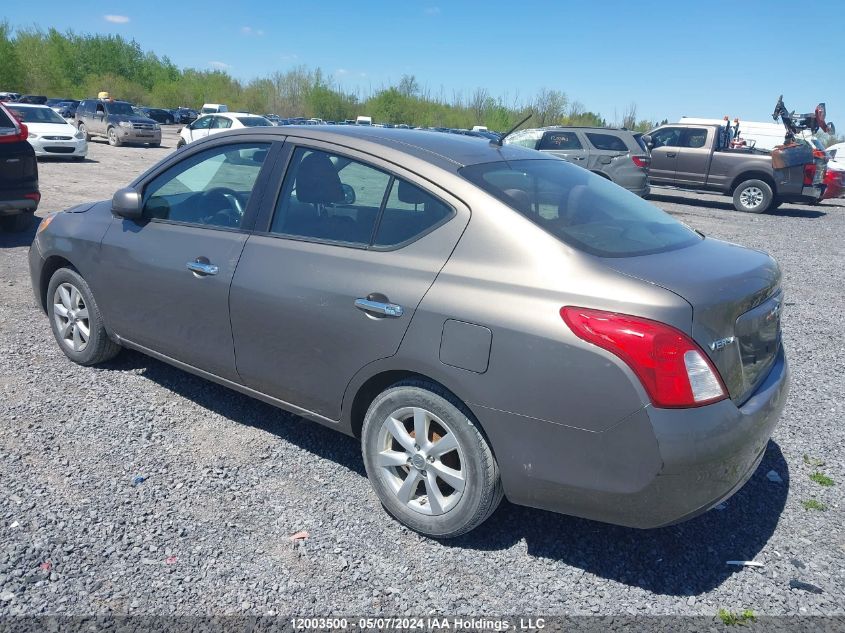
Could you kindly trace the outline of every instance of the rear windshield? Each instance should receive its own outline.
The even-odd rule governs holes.
[[[595,174],[558,159],[546,160],[522,160],[471,165],[458,170],[463,177],[500,200],[562,241],[580,250],[602,257],[624,257],[657,253],[692,245],[701,239],[699,235],[658,208],[632,193]]]
[[[263,117],[259,116],[253,116],[249,117],[237,117],[238,121],[246,127],[267,126],[272,126],[271,122],[267,119]]]

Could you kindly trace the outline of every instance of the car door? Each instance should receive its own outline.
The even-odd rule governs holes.
[[[557,130],[544,133],[538,144],[537,149],[541,151],[546,151],[567,161],[580,166],[587,168],[588,158],[588,152],[585,148],[579,136],[575,131],[567,130]]]
[[[708,143],[708,136],[716,133],[714,128],[700,127],[702,128],[684,128],[681,135],[680,147],[676,161],[675,181],[678,184],[704,187],[706,183],[712,156],[712,143]]]
[[[315,142],[294,150],[276,203],[263,210],[268,216],[257,221],[256,231],[247,241],[231,287],[231,318],[239,373],[245,384],[259,391],[332,420],[339,420],[342,395],[356,372],[369,363],[395,354],[417,306],[448,258],[468,221],[469,212],[460,202],[425,181],[375,157]]]
[[[101,101],[96,101],[94,111],[89,124],[89,134],[106,135],[107,129],[107,114],[105,104]]]
[[[649,181],[657,183],[674,184],[678,156],[683,128],[677,127],[663,127],[651,133],[652,142],[651,155],[651,162],[649,170]]]
[[[103,266],[98,277],[98,299],[110,328],[123,339],[225,378],[236,379],[233,345],[229,320],[229,290],[234,271],[255,216],[262,190],[260,180],[271,143],[242,140],[188,153],[140,186],[144,203],[144,221],[114,220],[101,243]]]
[[[207,137],[214,117],[210,116],[205,116],[197,119],[188,126],[189,127],[190,141],[192,141]]]

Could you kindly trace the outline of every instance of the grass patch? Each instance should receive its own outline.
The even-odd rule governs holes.
[[[834,480],[820,472],[817,471],[810,475],[810,479],[822,486],[828,487],[834,485]]]
[[[817,468],[825,465],[824,461],[820,459],[808,456],[807,454],[803,454],[803,459],[804,463],[815,468]]]
[[[740,625],[750,621],[756,621],[756,617],[752,609],[745,609],[742,613],[738,614],[723,608],[720,608],[718,612],[718,616],[725,625],[728,626]]]
[[[802,502],[803,507],[807,510],[826,511],[828,506],[814,499],[803,501]]]

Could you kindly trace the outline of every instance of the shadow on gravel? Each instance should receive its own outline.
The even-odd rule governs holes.
[[[20,232],[8,232],[0,229],[0,249],[5,248],[13,248],[25,246],[29,246],[33,240],[39,223],[41,218],[35,216],[29,228]]]
[[[660,594],[680,596],[696,595],[713,589],[743,568],[725,565],[727,560],[753,560],[773,534],[785,504],[789,487],[788,466],[777,443],[770,441],[760,466],[743,488],[727,501],[725,510],[712,510],[692,520],[670,527],[648,530],[627,528],[515,506],[505,502],[487,522],[469,534],[444,543],[444,545],[479,550],[507,549],[524,538],[529,555],[560,561],[595,575]],[[773,469],[784,479],[782,483],[771,483],[765,475]]]
[[[678,204],[684,204],[696,207],[700,207],[716,209],[728,211],[732,213],[739,213],[734,208],[732,203],[726,201],[716,200],[693,199],[686,197],[651,193],[648,199],[653,202],[662,202]],[[825,211],[804,207],[782,206],[779,208],[760,215],[767,216],[779,216],[799,218],[814,219],[828,215]]]
[[[132,350],[123,350],[117,358],[102,365],[103,369],[117,371],[141,370],[143,377],[236,423],[248,425],[270,433],[320,457],[331,460],[361,476],[366,477],[359,441],[329,428],[304,419],[258,400],[176,368]]]
[[[505,501],[489,520],[472,532],[459,538],[441,542],[441,547],[483,551],[511,549],[526,541],[528,555],[559,561],[598,576],[666,595],[695,595],[713,589],[742,568],[726,566],[726,560],[752,560],[762,550],[774,531],[785,504],[789,486],[789,470],[778,445],[770,440],[761,465],[746,485],[728,501],[724,511],[713,510],[680,525],[652,530],[631,529],[513,505]],[[122,354],[102,368],[117,371],[141,371],[143,376],[171,391],[235,422],[259,428],[316,455],[330,460],[366,478],[358,440],[280,410],[272,406],[182,371],[136,352],[125,350]],[[772,469],[784,479],[782,483],[772,483],[765,476]]]

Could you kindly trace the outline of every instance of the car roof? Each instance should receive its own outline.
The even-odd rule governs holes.
[[[398,152],[453,171],[468,165],[513,160],[560,160],[517,145],[496,146],[481,138],[456,134],[446,134],[434,131],[393,128],[380,128],[368,126],[306,125],[302,126],[286,126],[239,129],[207,137],[209,139],[221,139],[227,136],[255,134],[322,141],[384,157],[389,151]]]

